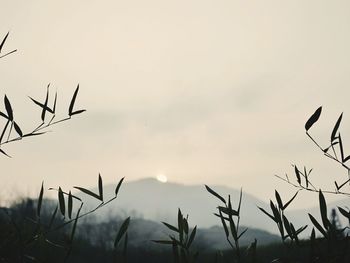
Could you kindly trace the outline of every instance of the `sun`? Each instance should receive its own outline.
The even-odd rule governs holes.
[[[158,174],[156,177],[157,180],[162,183],[166,183],[168,181],[167,177],[163,174]]]

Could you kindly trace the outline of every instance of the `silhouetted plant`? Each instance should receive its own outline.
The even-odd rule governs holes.
[[[195,262],[198,256],[198,252],[193,253],[190,249],[193,242],[195,238],[197,227],[196,225],[191,232],[188,223],[188,216],[184,217],[180,209],[178,209],[178,225],[177,227],[165,222],[162,222],[167,228],[176,233],[177,233],[177,238],[175,235],[169,234],[170,240],[153,240],[153,242],[166,245],[171,245],[174,259],[174,263],[180,263],[184,262],[188,263]]]
[[[79,83],[73,95],[68,108],[68,117],[63,118],[55,121],[56,115],[57,91],[55,94],[52,106],[48,106],[49,100],[49,91],[50,83],[47,87],[46,97],[44,102],[40,102],[30,97],[33,103],[40,107],[41,111],[41,123],[35,128],[28,132],[24,132],[22,127],[18,124],[17,120],[15,121],[13,108],[10,101],[5,94],[4,99],[5,112],[0,112],[0,116],[5,119],[5,123],[1,133],[0,134],[0,153],[10,157],[3,149],[3,145],[13,142],[21,140],[24,138],[28,137],[41,135],[46,133],[46,129],[51,126],[68,120],[73,116],[81,113],[85,111],[84,109],[76,110],[74,108],[79,89]],[[0,44],[0,54],[9,34],[8,32]],[[0,59],[10,54],[15,52],[16,49],[1,56],[0,55]],[[50,114],[50,118],[48,121],[46,117]],[[13,136],[13,131],[17,134]]]
[[[275,190],[275,196],[277,204],[270,200],[270,208],[272,213],[268,213],[264,208],[258,207],[260,210],[275,222],[277,226],[283,243],[289,238],[292,243],[293,241],[297,243],[299,242],[299,237],[298,239],[299,234],[303,232],[307,227],[307,225],[296,229],[293,224],[289,221],[284,212],[285,210],[292,202],[296,197],[298,193],[297,191],[295,194],[288,202],[284,203],[283,202],[281,197],[277,190]]]
[[[115,253],[114,254],[114,262],[117,262],[118,257],[118,246],[123,237],[124,237],[124,239],[121,257],[123,262],[126,262],[127,260],[127,253],[128,239],[128,235],[127,231],[130,223],[130,217],[129,217],[125,219],[121,225],[115,239],[114,244]]]
[[[0,44],[0,59],[5,57],[6,56],[7,56],[17,51],[16,49],[11,51],[4,54],[2,54],[2,50],[9,35],[9,32],[8,32],[3,39]]]
[[[73,246],[73,242],[76,232],[78,220],[88,215],[105,206],[117,198],[119,190],[124,179],[123,177],[117,185],[115,191],[115,196],[107,200],[104,200],[102,178],[99,174],[98,187],[99,191],[98,194],[91,192],[91,191],[81,187],[73,187],[92,197],[99,200],[101,202],[96,207],[83,213],[81,212],[84,204],[83,200],[69,191],[68,193],[64,191],[59,186],[58,189],[49,188],[49,190],[56,190],[58,194],[58,203],[50,218],[42,218],[41,213],[43,203],[44,189],[44,184],[42,184],[37,202],[35,218],[25,217],[26,221],[32,224],[30,233],[23,234],[23,231],[27,231],[29,229],[19,227],[10,213],[8,209],[4,208],[1,209],[8,217],[14,229],[15,233],[10,233],[11,235],[15,234],[15,240],[19,238],[18,248],[19,254],[19,262],[22,262],[26,258],[36,259],[36,255],[30,255],[30,251],[26,251],[35,245],[46,245],[63,250],[65,255],[64,256],[63,261],[67,261],[71,253]],[[119,241],[126,232],[130,218],[128,218],[121,227],[116,237],[115,246],[117,246]],[[51,239],[53,232],[58,232],[63,235],[63,239],[60,241]],[[124,250],[126,251],[126,245],[127,241],[125,241],[125,246]],[[70,231],[65,230],[70,226]]]
[[[242,189],[241,189],[237,208],[235,211],[232,207],[231,198],[230,194],[227,201],[220,195],[212,189],[209,186],[205,185],[207,191],[221,201],[223,205],[217,207],[219,213],[214,213],[214,215],[220,218],[222,226],[224,230],[227,241],[232,249],[235,253],[238,262],[241,262],[242,258],[241,248],[240,247],[239,240],[246,232],[249,228],[245,228],[243,231],[239,232],[240,218],[241,205],[242,197]],[[250,248],[247,252],[255,254],[256,244],[256,239]],[[234,243],[234,246],[231,240],[232,239]],[[235,216],[236,222],[234,219]]]

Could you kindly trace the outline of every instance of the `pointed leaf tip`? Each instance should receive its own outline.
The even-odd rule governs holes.
[[[338,130],[342,119],[343,114],[342,112],[338,119],[332,131],[331,136],[331,141],[333,142],[335,140],[336,136]]]
[[[43,182],[42,183],[41,188],[38,200],[37,209],[37,217],[40,217],[41,210],[42,204],[43,195],[44,191]]]
[[[6,109],[8,117],[10,121],[13,121],[13,111],[9,100],[5,94],[4,99],[5,109]]]
[[[121,186],[123,182],[125,177],[124,177],[119,180],[121,181],[119,181],[117,186],[115,190],[115,196],[117,196],[119,192]]]
[[[103,201],[103,187],[102,178],[100,174],[99,175],[98,182],[99,196],[101,201]]]
[[[58,192],[58,198],[60,209],[62,215],[65,216],[65,204],[64,195],[62,190],[61,187],[59,187]]]
[[[76,89],[74,93],[70,103],[68,112],[69,116],[72,116],[73,112],[73,110],[76,99],[79,89],[79,84],[78,84]],[[75,114],[77,114],[76,112]]]
[[[129,217],[125,219],[120,228],[118,232],[114,243],[114,244],[115,249],[118,245],[121,239],[128,229],[130,221],[130,217]]]
[[[9,31],[5,36],[1,43],[0,44],[0,54],[1,52],[1,51],[8,37],[9,33]]]
[[[213,190],[207,185],[205,185],[207,191],[219,199],[224,203],[226,204],[226,200],[221,196]]]
[[[321,114],[322,110],[322,106],[320,106],[312,115],[307,121],[305,124],[305,130],[308,131],[313,125],[313,124],[317,122]]]

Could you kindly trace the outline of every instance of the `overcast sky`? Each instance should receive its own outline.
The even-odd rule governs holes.
[[[0,36],[11,32],[3,51],[17,48],[18,52],[0,61],[1,97],[6,93],[12,103],[18,122],[26,132],[40,122],[40,110],[30,102],[27,95],[44,100],[47,84],[51,82],[52,92],[58,91],[58,111],[63,118],[76,85],[81,83],[76,107],[86,108],[87,112],[70,121],[51,128],[51,133],[6,146],[6,150],[13,158],[1,158],[1,183],[8,191],[2,191],[2,200],[14,195],[37,194],[43,179],[48,187],[95,186],[100,171],[106,183],[114,183],[125,175],[127,181],[164,174],[171,181],[187,184],[220,184],[242,189],[266,201],[273,196],[275,187],[287,198],[295,190],[276,179],[273,175],[293,174],[292,163],[314,168],[314,183],[320,187],[333,189],[332,181],[346,179],[346,172],[324,157],[305,136],[304,123],[319,105],[324,105],[321,119],[312,131],[324,145],[328,140],[333,126],[339,114],[344,111],[342,131],[345,143],[350,152],[350,109],[349,105],[350,85],[350,3],[346,1],[211,1],[207,0],[189,1],[142,0],[122,1],[2,1],[0,12]],[[317,203],[317,195],[305,195],[296,202],[295,208]]]

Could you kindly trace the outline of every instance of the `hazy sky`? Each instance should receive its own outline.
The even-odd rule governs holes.
[[[2,199],[18,194],[36,194],[43,179],[48,187],[95,186],[98,172],[102,173],[105,182],[112,183],[125,175],[128,181],[164,174],[172,181],[188,184],[220,184],[243,189],[266,201],[273,196],[275,187],[288,196],[295,190],[276,179],[273,174],[293,173],[292,163],[314,167],[314,182],[321,187],[346,177],[346,172],[324,157],[304,135],[304,123],[319,105],[324,105],[324,110],[320,122],[312,130],[324,142],[328,141],[332,127],[341,111],[345,112],[342,130],[345,143],[350,152],[350,109],[349,104],[350,88],[350,1],[211,1],[207,0],[189,1],[142,0],[122,1],[3,1],[0,10],[0,36],[12,32],[3,50],[19,49],[17,53],[0,61],[1,96],[7,94],[13,105],[18,122],[27,131],[40,122],[40,110],[28,100],[28,95],[43,100],[48,82],[59,93],[58,109],[62,117],[66,114],[70,98],[77,84],[81,87],[77,102],[78,107],[86,108],[87,112],[71,121],[50,129],[52,133],[4,147],[14,158],[1,158],[1,180],[7,191],[2,191]],[[303,195],[295,206],[306,206],[317,202],[317,195]]]

